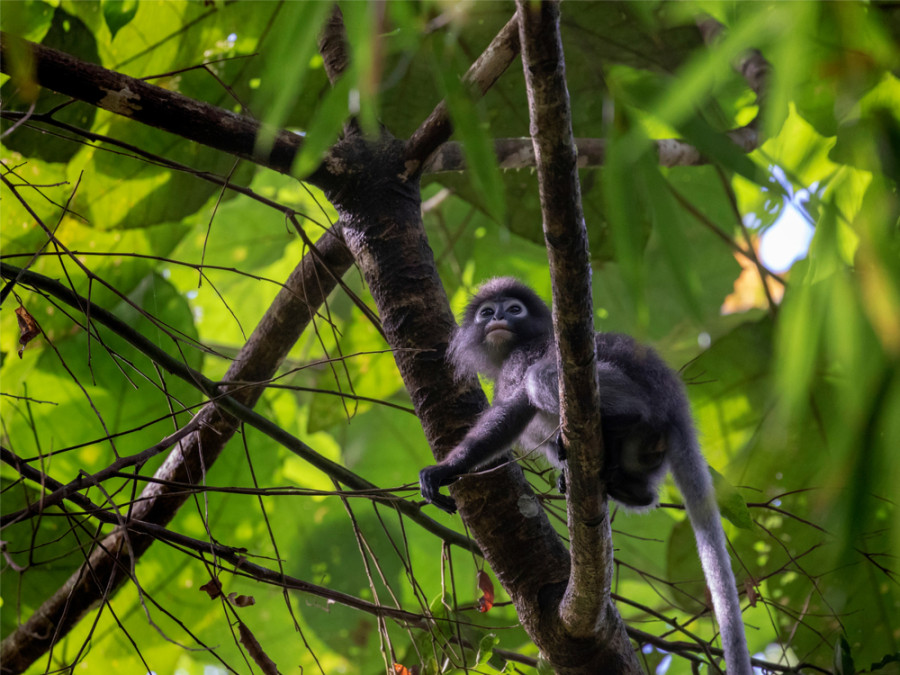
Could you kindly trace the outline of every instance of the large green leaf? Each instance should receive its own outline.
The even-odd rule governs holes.
[[[0,97],[4,102],[4,108],[27,111],[33,103],[35,111],[43,112],[58,106],[63,106],[54,116],[58,121],[89,129],[97,115],[97,108],[81,102],[70,103],[69,98],[42,88],[36,91],[29,72],[25,80],[10,79],[0,87]],[[57,7],[53,14],[52,23],[41,41],[44,45],[64,51],[86,61],[95,63],[99,61],[95,36],[80,19]],[[28,157],[38,158],[50,162],[67,162],[79,151],[79,145],[55,134],[46,134],[24,129],[20,132],[4,137],[3,145]],[[36,8],[32,3],[10,3],[4,7],[4,25],[7,20],[7,14],[12,14],[11,20],[14,26],[28,29],[43,21],[45,10]],[[12,59],[26,59],[24,53],[18,53],[12,42]],[[26,70],[30,68],[27,61],[21,64]],[[17,16],[20,12],[27,12],[27,17]]]

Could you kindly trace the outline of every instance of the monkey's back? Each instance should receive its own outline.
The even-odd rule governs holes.
[[[649,401],[653,401],[651,414],[655,417],[659,415],[660,421],[670,421],[675,417],[680,417],[683,412],[685,397],[683,384],[680,378],[651,347],[638,342],[626,334],[597,332],[595,336],[596,355],[599,369],[606,365],[615,368],[638,386]]]

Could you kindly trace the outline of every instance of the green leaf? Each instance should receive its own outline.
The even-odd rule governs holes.
[[[355,86],[355,82],[349,73],[345,73],[330,91],[328,91],[314,116],[304,137],[304,142],[291,170],[293,176],[302,179],[312,172],[320,163],[323,155],[339,137],[345,120],[349,119],[348,108],[348,100],[351,88]]]
[[[341,4],[348,43],[353,46],[351,58],[351,67],[356,71],[353,75],[353,92],[359,99],[359,110],[350,111],[358,118],[365,133],[373,137],[377,135],[380,117],[379,98],[384,57],[382,53],[383,43],[387,38],[372,30],[373,23],[378,20],[376,13],[382,10],[372,3],[350,2]],[[399,19],[400,26],[397,30],[410,29],[409,19],[399,12],[394,17]],[[311,128],[310,137],[314,133]]]
[[[767,186],[768,174],[759,167],[743,150],[733,143],[728,136],[716,130],[702,118],[694,116],[686,119],[677,127],[684,137],[704,155],[718,162],[725,168],[761,186]]]
[[[487,212],[497,223],[506,222],[507,207],[492,138],[485,123],[482,107],[476,104],[471,95],[463,86],[459,72],[465,72],[451,45],[445,45],[435,52],[433,62],[435,73],[439,78],[453,123],[455,135],[462,144],[473,188],[482,201]],[[456,72],[447,65],[455,65],[460,69]]]
[[[327,15],[332,9],[332,4],[320,2],[301,2],[281,4],[273,33],[271,50],[280,60],[278,71],[270,70],[268,74],[270,79],[269,92],[271,99],[265,102],[265,122],[270,126],[262,129],[257,139],[256,152],[267,155],[273,141],[273,129],[282,127],[288,117],[290,108],[294,106],[304,90],[304,85],[317,49],[317,38]]]
[[[138,5],[137,0],[102,0],[101,5],[104,19],[113,39],[120,29],[130,23],[137,13]]]
[[[499,637],[493,633],[488,633],[482,637],[478,644],[478,647],[476,655],[476,663],[479,665],[483,665],[493,658],[493,650],[500,642]]]
[[[616,132],[609,139],[606,158],[606,165],[602,177],[606,207],[616,258],[621,267],[621,273],[626,283],[626,289],[634,306],[639,324],[646,325],[649,320],[649,312],[646,295],[646,270],[643,260],[643,252],[650,226],[648,214],[640,205],[647,203],[639,173],[635,170],[641,159],[650,149],[648,140],[635,130],[632,134]]]
[[[850,647],[845,636],[842,634],[835,644],[833,665],[835,675],[853,675],[856,673]]]
[[[716,470],[710,467],[710,472],[712,476],[715,489],[717,502],[722,516],[741,529],[753,530],[755,526],[745,501],[737,490]]]
[[[53,14],[52,22],[42,42],[46,46],[62,50],[90,63],[100,63],[97,40],[82,20],[66,12],[62,7],[57,7]],[[3,139],[3,144],[8,148],[28,157],[39,158],[48,162],[68,162],[80,151],[80,145],[58,135],[41,133],[25,125]],[[63,105],[70,101],[69,97],[58,94],[46,88],[39,88],[34,106],[37,112],[62,107],[54,115],[54,119],[84,129],[90,129],[97,115],[97,107],[90,105]],[[4,103],[4,109],[27,111],[32,101],[22,99],[22,92],[33,90],[33,83],[11,79],[0,87],[0,98]],[[31,3],[9,3],[4,5],[4,14],[11,8]]]

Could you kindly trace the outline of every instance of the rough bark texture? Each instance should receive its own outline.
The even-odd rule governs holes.
[[[358,182],[349,184],[328,197],[340,212],[347,242],[363,272],[377,306],[390,344],[408,351],[395,352],[396,361],[435,456],[441,459],[463,436],[473,420],[487,405],[482,391],[455,380],[444,359],[450,333],[455,323],[422,226],[418,184],[403,180],[402,142],[386,141],[374,147],[361,139],[349,139],[335,148],[334,155],[349,166],[366,167]],[[466,524],[516,606],[522,624],[543,650],[551,649],[559,636],[554,630],[555,607],[568,575],[568,554],[533,495],[519,466],[513,464],[486,475],[462,479],[451,488]],[[572,654],[594,646],[565,643],[565,652]],[[528,554],[528,564],[523,566],[523,552]]]
[[[577,170],[577,153],[573,136],[562,43],[559,31],[559,5],[555,2],[532,3],[518,0],[520,38],[542,209],[543,225],[553,283],[553,323],[557,341],[562,431],[567,447],[567,514],[570,537],[571,573],[558,613],[566,632],[596,646],[583,660],[557,672],[590,672],[602,667],[605,672],[637,673],[642,672],[610,595],[613,566],[613,555],[608,506],[601,487],[602,437],[597,412],[600,404],[596,376],[590,258]],[[560,650],[546,655],[554,666],[568,654]]]
[[[87,562],[22,625],[3,640],[0,655],[3,673],[21,673],[70,630],[99,601],[112,595],[123,581],[127,580],[134,563],[155,540],[153,536],[126,531],[120,527],[109,534],[94,551]],[[352,265],[352,258],[338,232],[331,230],[321,238],[317,247],[323,261],[308,253],[295,269],[228,370],[225,379],[254,382],[266,380],[272,376],[339,278]],[[238,427],[238,420],[220,413],[211,403],[200,412],[202,426],[174,447],[154,477],[167,481],[196,483],[213,464]],[[164,525],[170,521],[189,495],[186,491],[172,489],[152,483],[146,487],[131,514],[134,519]],[[265,387],[243,387],[232,395],[246,406],[254,406]]]

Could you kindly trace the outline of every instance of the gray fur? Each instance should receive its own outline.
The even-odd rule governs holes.
[[[595,339],[604,444],[604,482],[611,497],[631,510],[644,510],[656,506],[658,487],[667,470],[671,470],[694,529],[699,554],[720,627],[729,675],[752,675],[739,602],[709,471],[700,451],[684,387],[680,379],[653,350],[624,335],[597,332]],[[484,284],[466,307],[462,325],[452,337],[447,355],[459,379],[481,374],[495,381],[494,405],[478,419],[468,434],[441,464],[423,469],[420,475],[423,497],[447,511],[456,509],[452,499],[440,494],[439,488],[471,470],[490,463],[515,443],[527,452],[539,448],[555,466],[566,469],[558,444],[559,416],[558,374],[549,307],[529,288],[514,278],[494,278]]]

